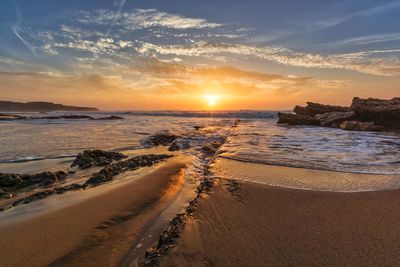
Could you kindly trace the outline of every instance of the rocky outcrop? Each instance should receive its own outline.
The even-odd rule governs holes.
[[[71,166],[72,167],[78,166],[81,169],[87,169],[94,166],[104,166],[111,163],[113,161],[118,161],[128,157],[127,156],[121,153],[117,152],[111,152],[100,150],[85,150],[77,155],[76,159],[74,161]]]
[[[349,107],[337,106],[327,105],[316,103],[311,102],[307,102],[307,106],[305,107],[297,106],[294,108],[294,112],[299,115],[302,115],[309,116],[313,117],[319,114],[322,114],[332,112],[349,112],[350,108]]]
[[[4,211],[11,208],[19,205],[28,204],[34,201],[40,200],[56,194],[58,195],[63,194],[70,191],[75,191],[79,190],[84,189],[88,186],[84,185],[78,184],[71,184],[71,185],[60,187],[58,187],[51,189],[35,193],[27,197],[18,200],[8,205],[1,207],[0,206],[0,211]]]
[[[65,179],[67,175],[64,171],[59,171],[57,172],[44,172],[33,174],[18,174],[0,173],[0,187],[3,191],[7,191],[18,190],[31,186],[41,186],[41,187],[50,185],[54,183]]]
[[[385,100],[370,98],[366,99],[362,99],[355,97],[352,102],[351,109],[357,113],[361,121],[368,121],[373,122],[377,125],[382,126],[388,129],[400,129],[400,97],[394,98],[390,100]]]
[[[350,121],[345,121],[340,124],[340,128],[344,130],[353,131],[380,131],[384,130],[384,127],[376,125],[374,122],[370,122]]]
[[[356,115],[357,114],[353,111],[349,111],[351,112],[330,112],[316,115],[315,118],[318,119],[321,126],[328,127],[339,128],[340,124],[345,121],[352,120]]]
[[[144,141],[144,145],[148,147],[158,146],[161,145],[166,146],[170,145],[173,141],[179,137],[179,135],[177,135],[168,131],[164,131],[157,133],[150,136],[146,139]]]
[[[161,154],[163,155],[156,155],[150,154],[148,155],[143,155],[139,156],[123,161],[112,163],[107,166],[91,176],[85,183],[85,185],[97,186],[101,184],[112,180],[114,176],[122,173],[127,171],[131,171],[139,168],[140,167],[146,167],[151,166],[173,156],[169,155]]]
[[[364,131],[372,131],[395,130],[400,129],[400,97],[394,98],[390,100],[385,100],[370,98],[366,99],[362,99],[355,97],[352,102],[351,107],[334,106],[308,102],[306,107],[296,106],[294,109],[295,114],[285,113],[278,113],[279,118],[278,123],[280,124],[299,125],[319,125],[325,127],[341,128],[345,130]]]
[[[74,183],[69,185],[57,187],[41,191],[20,199],[6,206],[0,207],[0,211],[4,211],[12,207],[24,204],[27,204],[34,201],[46,198],[53,195],[60,195],[72,191],[83,190],[89,187],[97,186],[113,180],[115,176],[124,172],[135,170],[141,167],[146,167],[151,166],[173,156],[170,155],[156,155],[151,154],[147,155],[138,156],[134,158],[109,164],[98,172],[94,173],[85,183],[79,184]],[[11,178],[7,175],[5,181],[6,184],[10,184],[9,179],[14,179],[14,176],[22,176],[13,174]],[[61,175],[65,178],[66,174],[62,172],[57,172],[56,175]],[[5,194],[5,190],[0,189],[0,195]],[[24,176],[37,176],[29,174]],[[43,176],[44,173],[36,175]],[[0,181],[4,181],[1,177]]]
[[[279,124],[299,125],[319,125],[319,120],[314,117],[309,116],[305,115],[296,114],[284,113],[278,113],[279,120],[278,121]]]

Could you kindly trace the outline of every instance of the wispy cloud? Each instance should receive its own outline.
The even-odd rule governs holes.
[[[104,10],[98,10],[91,12],[83,11],[77,12],[76,20],[81,23],[88,24],[109,25],[113,27],[116,25],[120,26],[127,30],[133,30],[157,27],[162,27],[174,29],[193,29],[212,28],[221,27],[222,24],[210,22],[201,18],[192,18],[160,11],[156,9],[136,9],[128,12]]]
[[[25,46],[25,47],[31,51],[33,55],[37,56],[35,49],[28,41],[26,41],[22,35],[23,30],[22,29],[21,25],[23,22],[23,18],[22,13],[17,4],[13,1],[15,7],[16,13],[17,22],[13,24],[12,23],[11,28],[13,32],[16,36]]]
[[[263,47],[240,44],[214,43],[205,42],[197,42],[199,43],[188,45],[163,45],[147,43],[143,43],[136,50],[143,55],[165,55],[184,56],[213,58],[217,55],[229,54],[239,57],[249,57],[258,58],[286,65],[293,66],[310,68],[341,69],[349,70],[376,75],[389,76],[396,76],[400,75],[400,50],[377,50],[357,52],[352,53],[327,55],[307,53],[299,53],[286,48],[263,46]]]
[[[396,41],[400,40],[400,33],[389,33],[385,34],[379,34],[363,36],[354,37],[326,43],[320,44],[320,45],[332,47],[342,46],[355,45],[365,45],[381,43],[387,42]]]
[[[393,1],[384,3],[380,3],[376,6],[361,10],[338,16],[327,18],[318,22],[314,25],[318,25],[324,28],[325,27],[329,27],[341,24],[352,19],[359,17],[365,17],[374,15],[382,13],[391,10],[400,8],[400,0],[397,0]]]

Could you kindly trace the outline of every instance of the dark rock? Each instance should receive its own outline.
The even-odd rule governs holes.
[[[332,112],[321,114],[316,115],[315,117],[319,120],[321,126],[328,127],[332,127],[333,124],[340,125],[342,122],[351,120],[356,116],[355,112],[351,111],[349,112]]]
[[[89,185],[96,186],[103,183],[111,181],[117,175],[127,171],[131,171],[139,168],[140,167],[147,167],[155,164],[160,162],[165,159],[172,157],[171,155],[166,155],[164,154],[160,155],[156,155],[150,154],[148,155],[143,155],[139,156],[123,161],[116,162],[110,164],[98,172],[93,174],[85,183],[85,185]]]
[[[188,138],[179,138],[174,140],[168,150],[171,151],[177,151],[186,149],[190,148],[190,142]]]
[[[199,130],[205,127],[203,126],[194,126],[195,131],[196,130]]]
[[[366,99],[362,99],[355,97],[352,102],[351,109],[356,112],[359,117],[361,121],[375,122],[376,125],[383,126],[388,129],[400,129],[400,97],[394,98],[390,100],[385,100],[370,98]]]
[[[17,174],[10,174],[0,173],[0,186],[3,187],[13,187],[18,185],[22,183],[22,181],[21,177]]]
[[[219,141],[214,141],[210,143],[206,144],[203,146],[202,147],[203,152],[208,155],[214,155],[218,149],[223,143],[223,140],[217,140]]]
[[[150,136],[145,140],[144,144],[149,147],[162,145],[165,146],[170,145],[173,141],[179,137],[179,136],[173,133],[171,133],[167,131],[163,131],[158,133],[157,133]]]
[[[15,206],[32,202],[38,200],[43,199],[55,194],[64,194],[65,192],[74,191],[85,189],[89,186],[96,186],[108,181],[112,181],[113,177],[123,172],[138,169],[136,168],[150,166],[159,162],[167,158],[173,157],[170,155],[155,155],[151,154],[149,155],[137,156],[137,157],[123,161],[112,163],[101,170],[97,173],[93,174],[84,184],[73,184],[65,186],[55,188],[35,193],[25,198],[20,199],[16,201],[9,205],[0,208],[0,211],[3,211]],[[64,172],[58,172],[52,175],[58,177],[63,177]],[[44,176],[43,172],[38,176]]]
[[[67,174],[63,170],[55,173],[49,172],[44,172],[33,174],[8,174],[0,173],[0,186],[4,188],[4,187],[15,190],[34,185],[45,186],[55,183],[66,178]]]
[[[73,120],[86,119],[90,120],[94,119],[93,117],[85,115],[63,115],[59,116],[53,116],[35,117],[26,117],[23,119],[32,120],[42,120],[40,119],[55,120],[62,119]]]
[[[376,125],[374,122],[370,122],[350,121],[346,121],[341,123],[340,128],[344,130],[355,131],[380,131],[384,130],[384,127]]]
[[[335,106],[321,104],[317,103],[307,102],[307,106],[305,107],[297,106],[294,108],[294,112],[299,115],[303,115],[313,117],[316,115],[331,112],[349,112],[350,108],[349,107]]]
[[[171,151],[177,151],[181,150],[180,144],[179,143],[174,141],[171,145],[168,150]]]
[[[279,124],[300,125],[319,125],[319,120],[313,117],[309,116],[296,114],[282,113],[279,112],[278,115],[279,118],[278,123]]]
[[[104,166],[114,161],[123,160],[121,159],[127,158],[127,156],[121,153],[117,152],[111,152],[100,150],[86,150],[81,153],[79,153],[74,161],[71,166],[72,167],[77,166],[81,169],[87,169],[94,166]]]

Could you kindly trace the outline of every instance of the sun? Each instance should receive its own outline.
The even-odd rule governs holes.
[[[217,104],[218,98],[218,96],[212,95],[206,95],[205,98],[207,102],[208,106],[213,107]]]

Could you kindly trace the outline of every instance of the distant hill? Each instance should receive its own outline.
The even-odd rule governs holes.
[[[0,111],[21,112],[39,112],[62,111],[97,111],[98,109],[94,107],[86,107],[66,106],[61,104],[57,104],[49,102],[30,102],[24,103],[8,101],[0,101]]]

